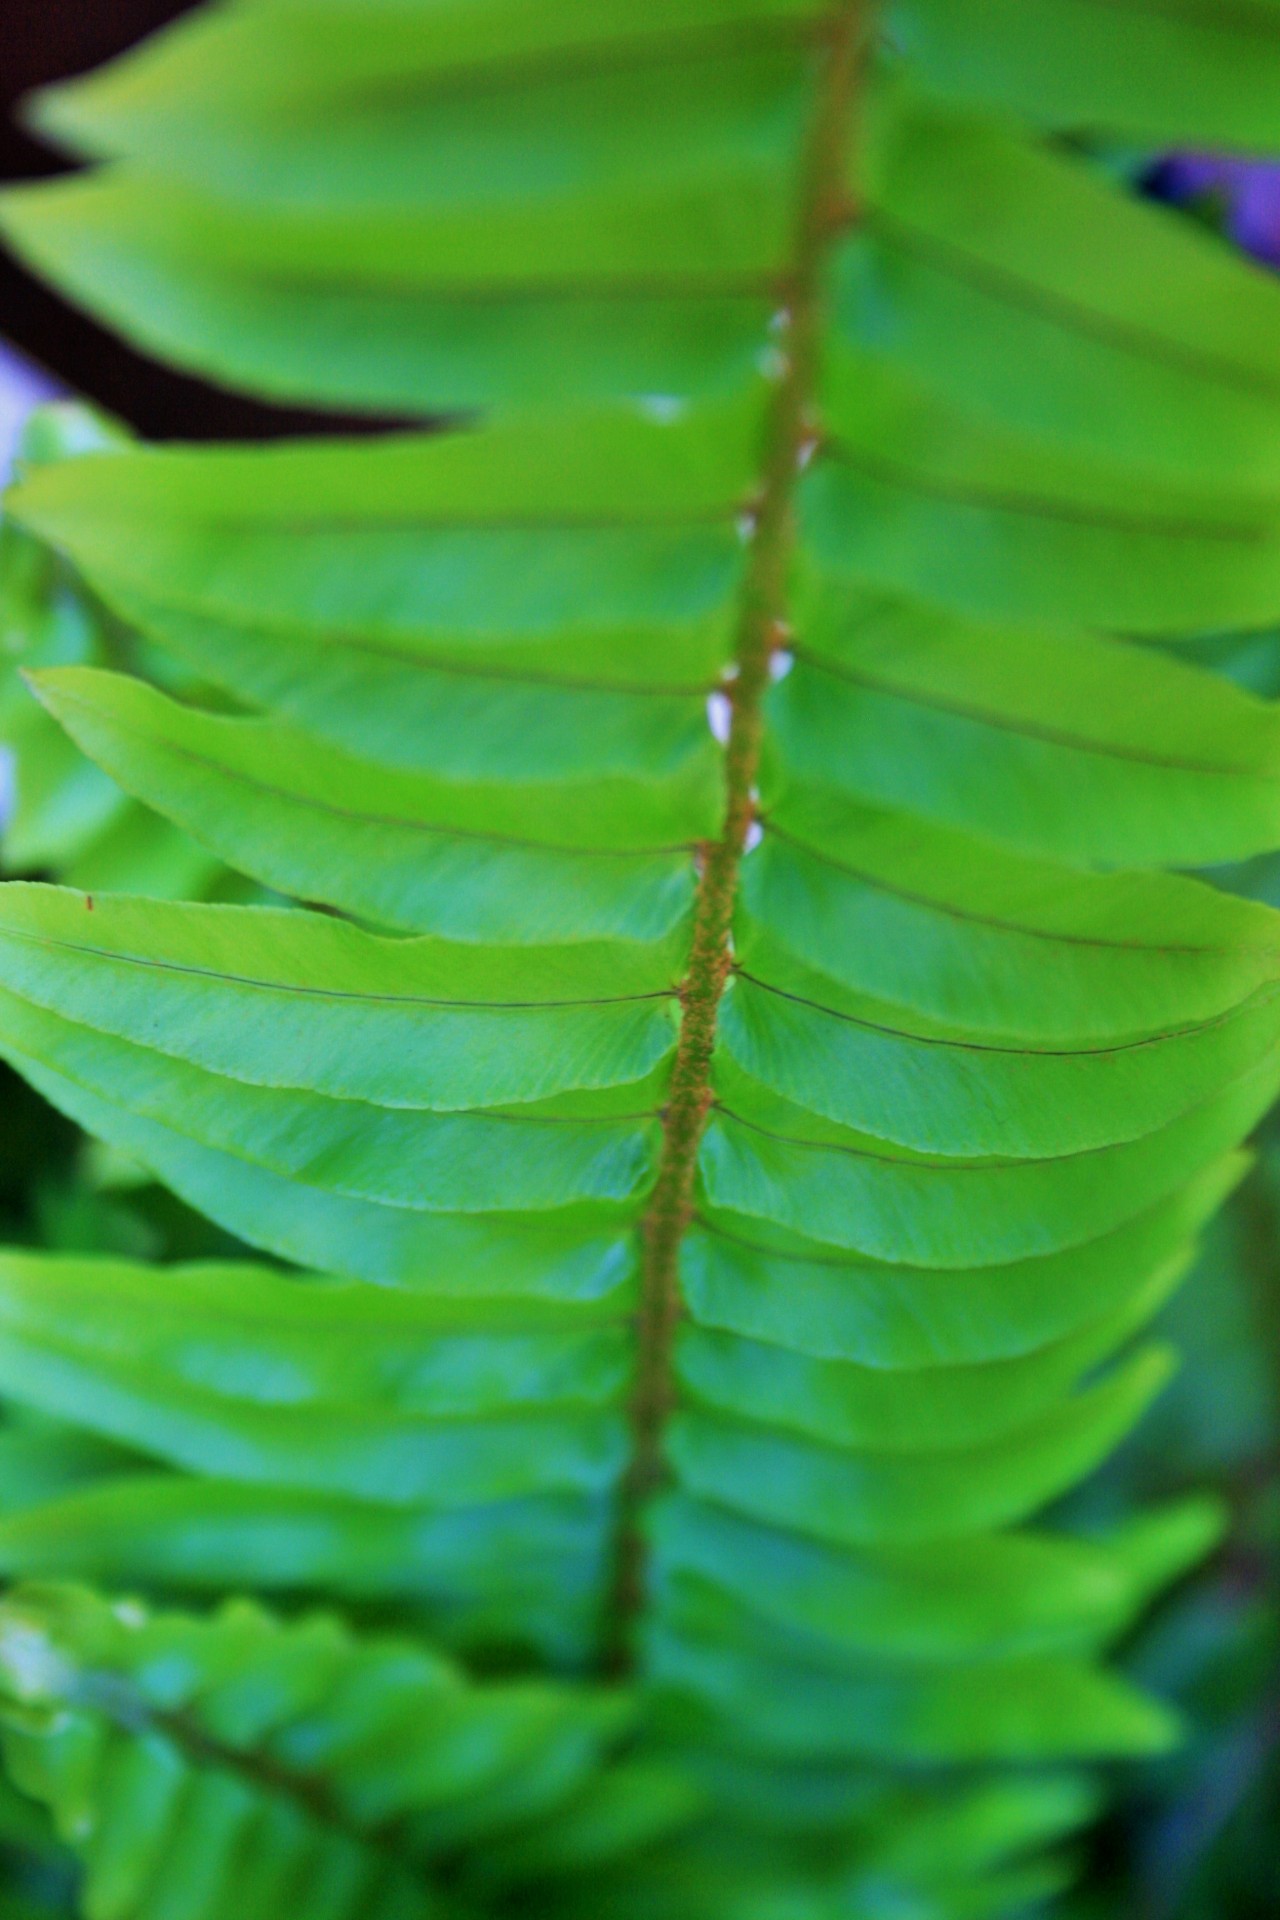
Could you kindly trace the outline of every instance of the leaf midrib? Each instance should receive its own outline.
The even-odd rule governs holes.
[[[888,695],[919,707],[968,720],[996,730],[1086,754],[1182,773],[1257,781],[1261,784],[1280,784],[1280,769],[1248,764],[1231,765],[1197,758],[1190,754],[1160,753],[1126,742],[1054,725],[1017,710],[1004,711],[954,696],[838,660],[805,644],[793,642],[789,650],[796,661],[816,671],[865,690]],[[1113,643],[1121,647],[1132,644],[1119,636]],[[1254,718],[1246,695],[1243,703],[1250,719]],[[1267,717],[1267,709],[1259,703],[1261,719]]]
[[[939,272],[995,296],[1006,304],[1048,320],[1068,332],[1100,342],[1142,362],[1212,381],[1250,398],[1273,402],[1280,398],[1280,380],[1258,368],[1249,367],[1221,352],[1182,341],[1152,326],[1111,314],[1035,279],[1029,273],[1001,263],[917,225],[882,205],[865,208],[867,226],[889,247],[925,262]]]
[[[347,1812],[321,1779],[277,1763],[261,1749],[240,1747],[220,1739],[198,1725],[190,1712],[155,1707],[115,1672],[108,1669],[88,1669],[77,1673],[66,1702],[70,1710],[98,1714],[128,1736],[157,1735],[176,1750],[186,1767],[226,1774],[270,1799],[291,1804],[322,1833],[337,1833],[422,1885],[426,1897],[437,1900],[441,1890],[423,1858],[407,1842],[396,1819],[365,1823]]]
[[[538,1012],[603,1006],[626,1005],[672,998],[672,992],[666,988],[626,994],[587,996],[541,1000],[486,1000],[335,988],[306,982],[262,979],[213,968],[76,942],[9,925],[0,925],[0,945],[9,940],[108,962],[209,980],[217,985],[346,1002],[485,1012]]]
[[[864,868],[825,852],[764,816],[766,834],[796,850],[812,860],[855,881],[873,891],[921,907],[947,919],[1059,945],[1094,950],[1145,955],[1207,957],[1254,955],[1275,958],[1276,948],[1258,941],[1182,942],[1115,937],[1036,925],[1007,914],[986,913],[965,908],[960,903],[894,882],[871,867]],[[1072,879],[1090,870],[1064,870]]]

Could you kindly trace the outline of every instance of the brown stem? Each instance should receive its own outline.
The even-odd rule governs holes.
[[[763,705],[773,657],[789,635],[789,580],[794,539],[795,483],[819,437],[813,411],[821,332],[821,281],[827,250],[850,221],[846,159],[862,42],[863,0],[843,0],[828,25],[816,107],[801,178],[794,254],[777,341],[779,370],[766,429],[764,465],[754,507],[733,674],[725,686],[732,713],[725,758],[726,806],[722,835],[703,850],[688,970],[680,990],[683,1018],[664,1118],[664,1138],[657,1179],[643,1223],[637,1372],[631,1407],[634,1452],[622,1491],[616,1576],[609,1619],[610,1664],[616,1671],[630,1664],[632,1627],[645,1598],[644,1506],[667,1478],[663,1434],[676,1399],[673,1360],[675,1336],[683,1308],[678,1271],[681,1242],[691,1220],[698,1150],[713,1097],[710,1071],[719,1007],[732,965],[731,933],[742,855],[754,820],[763,731]]]
[[[205,1731],[187,1711],[159,1709],[135,1692],[127,1677],[112,1671],[90,1671],[81,1673],[68,1691],[68,1704],[102,1715],[113,1725],[135,1735],[157,1734],[166,1739],[192,1768],[206,1768],[231,1775],[264,1795],[287,1801],[327,1833],[337,1833],[385,1858],[410,1876],[426,1881],[427,1868],[422,1857],[401,1842],[396,1820],[368,1826],[347,1812],[322,1779],[288,1768],[260,1750],[236,1747]]]

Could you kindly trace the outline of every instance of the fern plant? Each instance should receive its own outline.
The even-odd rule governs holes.
[[[269,1259],[168,1268],[13,1253],[0,1260],[0,1384],[48,1453],[79,1434],[87,1450],[0,1516],[0,1659],[10,1771],[82,1864],[90,1920],[557,1912],[726,1920],[949,1920],[1024,1913],[1063,1885],[1105,1761],[1165,1749],[1177,1725],[1106,1658],[1147,1600],[1215,1538],[1216,1507],[1195,1497],[1088,1532],[1051,1511],[1139,1419],[1171,1366],[1147,1328],[1246,1162],[1239,1146],[1280,1089],[1280,921],[1184,872],[1280,846],[1280,716],[1199,664],[1191,642],[1280,616],[1280,291],[1213,241],[1107,183],[1082,136],[1255,149],[1280,137],[1280,5],[1129,0],[838,0],[231,0],[36,106],[37,123],[95,166],[3,197],[3,227],[27,260],[155,352],[260,394],[404,419],[402,431],[250,450],[105,447],[31,468],[9,512],[140,647],[133,672],[64,664],[31,675],[37,695],[86,756],[225,865],[303,906],[209,905],[13,883],[0,892],[0,1049],[50,1100]]]

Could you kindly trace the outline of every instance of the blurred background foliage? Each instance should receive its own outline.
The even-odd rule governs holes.
[[[1197,1269],[1165,1312],[1166,1329],[1187,1362],[1135,1435],[1070,1505],[1091,1520],[1198,1485],[1218,1492],[1231,1518],[1219,1551],[1145,1622],[1127,1650],[1131,1671],[1155,1692],[1182,1705],[1190,1736],[1174,1757],[1118,1775],[1111,1813],[1098,1831],[1069,1920],[1273,1920],[1280,1911],[1280,1113],[1260,1131],[1255,1169],[1210,1231]],[[0,534],[0,872],[186,898],[250,898],[246,885],[90,767],[23,690],[12,661],[17,650],[44,663],[109,663],[136,644],[67,581],[49,577],[50,559],[8,529]],[[225,394],[142,359],[7,261],[0,266],[0,417],[0,461],[41,457],[40,432],[21,445],[22,423],[33,404],[71,390],[153,438],[262,437],[333,426],[334,421]],[[117,1155],[88,1140],[0,1065],[0,1236],[4,1243],[168,1261],[228,1253],[235,1244]],[[94,65],[186,8],[161,0],[0,0],[0,36],[6,51],[0,94],[0,173],[9,178],[60,171],[63,163],[17,130],[11,107],[29,88]],[[1280,271],[1280,165],[1218,160],[1208,155],[1098,154],[1097,162]],[[0,1920],[33,1920],[69,1912],[72,1876],[38,1809],[0,1782]],[[51,1421],[0,1409],[0,1513],[46,1492],[51,1474],[74,1479],[102,1469]],[[1280,633],[1203,641],[1201,661],[1267,697],[1280,698]],[[1220,884],[1280,906],[1280,855],[1212,875]],[[148,658],[147,677],[171,681],[173,668]],[[83,432],[84,415],[70,414],[62,429]]]

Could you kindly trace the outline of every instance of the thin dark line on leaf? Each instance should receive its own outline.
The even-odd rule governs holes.
[[[1267,1055],[1224,1077],[1220,1083],[1147,1132],[1084,1148],[1040,1156],[1004,1159],[991,1156],[955,1160],[941,1153],[931,1155],[879,1153],[830,1141],[804,1139],[773,1130],[750,1120],[716,1100],[713,1105],[718,1114],[753,1132],[782,1143],[816,1151],[836,1151],[854,1158],[863,1158],[902,1168],[948,1173],[1009,1172],[1088,1159],[1124,1151],[1159,1138],[1181,1126],[1192,1116],[1204,1114],[1251,1082],[1256,1082],[1267,1067],[1271,1081],[1275,1079],[1273,1056]],[[1167,1195],[1159,1195],[1133,1218],[1153,1211]],[[824,1118],[814,1113],[815,1121]]]
[[[726,56],[817,45],[831,16],[828,7],[800,17],[707,23],[650,36],[621,36],[577,45],[531,48],[522,53],[489,60],[475,60],[342,90],[337,103],[329,93],[320,102],[332,111],[335,104],[384,108],[388,105],[426,103],[461,94],[473,96],[565,81],[587,80],[617,72],[625,76],[639,70],[660,70],[722,60]]]
[[[870,1269],[877,1274],[892,1276],[903,1270],[921,1273],[933,1278],[943,1278],[963,1286],[966,1273],[991,1271],[991,1262],[967,1269],[926,1267],[914,1262],[893,1262],[871,1255],[812,1255],[779,1248],[727,1228],[700,1211],[695,1217],[696,1223],[708,1236],[787,1264],[828,1267],[857,1271]],[[1155,1221],[1179,1199],[1180,1189],[1162,1196],[1117,1227],[1111,1227],[1074,1251],[1085,1252],[1093,1245],[1104,1245],[1143,1220]],[[1043,1260],[1052,1260],[1060,1256],[1051,1253],[1026,1255],[1012,1262],[1001,1261],[996,1264],[1002,1272],[1010,1266],[1034,1266]],[[1191,1248],[1195,1241],[1195,1228],[1182,1228],[1179,1247]]]
[[[257,615],[251,624],[234,626],[237,636],[264,637],[268,642],[312,649],[318,644],[388,662],[404,670],[453,677],[550,688],[557,691],[600,693],[628,697],[685,700],[700,704],[722,685],[718,676],[694,682],[643,682],[610,679],[592,675],[564,674],[414,651],[337,627],[309,627],[267,622]],[[208,613],[200,604],[168,600],[149,602],[145,612],[136,616],[139,625],[148,628],[163,641],[165,615],[211,621],[216,630],[229,624],[223,615]]]
[[[268,520],[227,515],[211,516],[200,524],[217,535],[312,534],[406,532],[410,533],[451,532],[499,533],[509,531],[527,531],[535,533],[637,531],[672,529],[706,525],[736,525],[751,505],[748,500],[738,499],[698,508],[651,509],[643,513],[603,512],[540,512],[534,509],[504,513],[466,515],[437,513],[404,514],[354,518],[337,514],[291,515]]]
[[[455,657],[418,656],[390,646],[342,635],[338,643],[343,649],[391,660],[403,666],[449,677],[549,688],[556,691],[598,693],[627,698],[655,698],[667,700],[685,700],[699,705],[722,684],[716,678],[697,683],[642,683],[575,675],[562,675],[460,661]]]
[[[549,688],[555,691],[601,693],[623,697],[678,699],[700,704],[721,685],[717,678],[695,683],[642,683],[610,680],[586,676],[564,675],[459,660],[455,657],[418,654],[360,636],[339,632],[333,644],[343,650],[387,661],[405,669],[449,677]],[[328,638],[323,629],[290,633],[278,628],[253,628],[245,631],[266,633],[268,638],[305,646]]]
[[[737,977],[774,996],[840,1022],[912,1044],[1025,1060],[1048,1059],[1094,1059],[1136,1053],[1212,1032],[1274,1001],[1276,994],[1262,995],[1256,1003],[1237,1004],[1199,1022],[1125,1041],[1075,1047],[1005,1046],[953,1036],[924,1034],[861,1017],[775,985],[739,966],[734,969]]]
[[[887,1277],[892,1284],[904,1272],[962,1290],[969,1275],[1016,1267],[1027,1267],[1061,1258],[1062,1250],[1027,1255],[969,1268],[931,1267],[918,1262],[893,1262],[873,1254],[807,1254],[784,1250],[727,1228],[699,1212],[695,1217],[695,1225],[710,1238],[786,1265],[825,1268],[871,1276],[881,1285]],[[1139,1213],[1070,1251],[1087,1252],[1091,1246],[1109,1241],[1148,1216],[1155,1217],[1170,1198],[1165,1196]],[[737,1332],[737,1328],[710,1321],[700,1322],[724,1331]],[[946,1360],[934,1363],[940,1368],[969,1363]],[[740,1337],[767,1340],[768,1336],[752,1333]],[[1025,1352],[1041,1350],[1029,1348],[1009,1357],[1024,1357]],[[1183,1237],[1189,1247],[1193,1238],[1189,1233]],[[793,1351],[808,1353],[810,1348],[796,1347]],[[771,1339],[768,1344],[783,1344]]]
[[[413,1205],[353,1189],[320,1185],[304,1173],[285,1171],[231,1144],[216,1144],[168,1118],[131,1114],[154,1132],[240,1167],[246,1167],[283,1186],[421,1222],[452,1219],[478,1225],[495,1223],[503,1230],[513,1221],[527,1228],[532,1220],[536,1231],[557,1230],[556,1215],[579,1203],[572,1198],[500,1209],[492,1204],[467,1210]],[[54,1066],[18,1048],[5,1050],[11,1061],[27,1063],[22,1070],[35,1079],[41,1072],[81,1092],[110,1111],[125,1112],[107,1091],[61,1066]],[[644,1188],[637,1183],[624,1195],[592,1195],[587,1204],[598,1211],[612,1210],[623,1216],[609,1226],[619,1237],[633,1221],[622,1214],[643,1197]],[[140,1149],[138,1154],[159,1179],[182,1192],[149,1151]],[[524,1411],[517,1402],[504,1418],[524,1418]],[[489,1418],[483,1414],[446,1416],[452,1420]],[[418,1511],[449,1512],[449,1508],[419,1506]],[[362,1496],[342,1495],[367,1507],[369,1503]],[[547,1417],[559,1417],[554,1406],[547,1410]],[[262,1242],[271,1251],[277,1251],[273,1243]],[[608,1406],[595,1409],[600,1413],[612,1410]]]
[[[23,929],[0,925],[0,943],[7,939],[116,964],[210,980],[214,983],[273,993],[355,1003],[433,1007],[466,1011],[553,1011],[586,1007],[636,1004],[677,998],[675,990],[667,988],[640,993],[540,1001],[486,1001],[329,988],[310,984],[264,980],[205,967],[97,947]]]
[[[87,1021],[58,1014],[53,1017],[74,1030],[92,1033],[108,1044],[132,1053],[156,1053],[167,1066],[268,1094],[308,1100],[331,1108],[345,1120],[349,1110],[359,1108],[379,1114],[395,1125],[411,1129],[445,1126],[456,1121],[496,1122],[529,1127],[557,1126],[630,1128],[662,1119],[662,1107],[633,1112],[578,1115],[534,1114],[479,1105],[454,1108],[409,1107],[399,1103],[389,1106],[368,1097],[337,1095],[309,1086],[247,1080],[225,1068],[215,1068],[168,1053],[146,1041],[93,1028]],[[581,1090],[570,1087],[559,1090],[563,1098]],[[63,1067],[55,1065],[53,1070],[63,1074]],[[339,1134],[336,1145],[346,1144]],[[334,1141],[323,1152],[331,1152]],[[176,1125],[167,1119],[160,1124]]]
[[[1132,537],[1171,540],[1196,539],[1252,548],[1280,545],[1280,514],[1275,522],[1252,522],[1205,518],[1190,514],[1138,514],[1111,507],[1099,507],[1029,491],[992,488],[921,471],[835,437],[824,442],[825,453],[839,464],[879,484],[932,501],[971,510],[999,512]]]
[[[1115,742],[1075,733],[1069,729],[997,711],[974,703],[905,684],[834,659],[796,641],[789,648],[796,660],[807,667],[866,690],[885,693],[916,706],[969,719],[997,730],[1094,755],[1168,770],[1206,776],[1248,779],[1280,784],[1280,769],[1225,765],[1172,754],[1158,754],[1125,742]],[[1276,727],[1276,749],[1280,755],[1280,727]],[[1263,715],[1271,715],[1275,710],[1263,708]],[[1120,641],[1112,644],[1125,646],[1131,643]]]
[[[638,848],[565,845],[487,830],[439,824],[410,817],[372,813],[283,787],[129,723],[112,715],[107,724],[135,739],[225,779],[228,784],[259,792],[299,808],[366,825],[445,838],[490,843],[553,856],[596,858],[646,859],[694,853],[696,842],[670,843]],[[241,727],[262,731],[272,724],[254,719],[234,720],[202,715],[223,728]],[[72,694],[70,703],[86,708],[95,719],[102,717],[94,706]]]
[[[692,1222],[710,1237],[758,1254],[797,1265],[813,1265],[861,1272],[868,1268],[878,1269],[889,1265],[870,1256],[863,1258],[856,1257],[814,1256],[785,1252],[727,1229],[712,1221],[704,1213],[696,1212]]]
[[[420,1199],[398,1198],[369,1186],[327,1183],[315,1175],[311,1161],[294,1167],[282,1158],[270,1159],[241,1138],[221,1140],[195,1130],[193,1121],[124,1106],[100,1080],[85,1077],[83,1067],[75,1073],[66,1065],[18,1047],[7,1047],[5,1056],[16,1062],[22,1061],[89,1096],[91,1100],[117,1112],[123,1112],[154,1130],[239,1166],[249,1167],[287,1187],[417,1220],[452,1218],[477,1222],[535,1218],[541,1224],[583,1198],[580,1194],[542,1201],[526,1200],[505,1208],[496,1198],[469,1207],[434,1205]],[[625,1193],[591,1193],[587,1204],[623,1208],[641,1198],[646,1190],[640,1178],[634,1178]],[[202,1069],[211,1078],[228,1078]],[[139,1043],[124,1041],[123,1046],[136,1048]],[[452,1415],[450,1419],[482,1417]],[[169,1177],[154,1169],[166,1183]]]
[[[1272,376],[1215,353],[1170,338],[1136,322],[1116,318],[1031,279],[1013,269],[993,263],[955,243],[912,225],[881,206],[866,208],[868,224],[892,248],[925,261],[951,277],[993,293],[1009,305],[1036,313],[1072,332],[1104,342],[1136,358],[1215,381],[1252,397],[1280,401],[1280,374]]]
[[[771,302],[783,291],[784,279],[781,268],[754,272],[646,274],[640,275],[623,270],[610,277],[567,274],[561,278],[477,279],[468,281],[393,280],[374,271],[354,269],[346,275],[301,269],[286,273],[268,268],[243,267],[232,257],[238,283],[269,293],[307,297],[327,293],[351,298],[366,294],[382,303],[388,298],[465,306],[521,306],[531,304],[581,305],[596,302],[613,307],[632,303],[708,301]]]
[[[820,864],[878,892],[909,902],[952,920],[1056,944],[1094,950],[1166,955],[1211,956],[1254,954],[1280,958],[1280,951],[1270,946],[1243,942],[1218,945],[1181,944],[1120,939],[1041,928],[1000,916],[984,914],[909,889],[873,871],[865,871],[806,842],[780,826],[774,816],[764,815],[762,819],[766,835],[781,841]]]
[[[719,1117],[760,1136],[803,1151],[823,1153],[834,1152],[850,1158],[892,1166],[913,1173],[952,1175],[1012,1173],[1089,1159],[1152,1140],[1247,1077],[1248,1070],[1213,1089],[1210,1094],[1145,1133],[1127,1136],[1093,1146],[1048,1154],[1019,1157],[950,1157],[940,1153],[928,1154],[878,1152],[871,1148],[855,1147],[843,1142],[795,1136],[750,1120],[717,1099],[713,1108]]]

